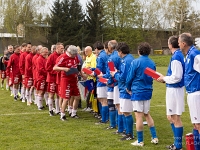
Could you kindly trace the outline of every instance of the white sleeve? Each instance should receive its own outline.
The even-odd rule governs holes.
[[[183,76],[183,68],[181,62],[177,60],[173,60],[171,63],[171,69],[172,73],[171,76],[166,76],[164,77],[164,81],[168,84],[174,84],[180,82]]]
[[[200,55],[197,55],[196,57],[195,55],[193,67],[195,71],[199,72],[200,74]]]

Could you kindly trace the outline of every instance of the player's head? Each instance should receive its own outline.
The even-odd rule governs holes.
[[[67,49],[67,54],[68,52],[69,56],[73,58],[77,56],[78,52],[78,48],[76,46],[72,45],[70,45]]]
[[[27,43],[26,50],[26,52],[30,52],[31,50],[31,43]]]
[[[8,52],[13,53],[13,46],[12,45],[8,45]]]
[[[174,49],[175,49],[179,48],[178,41],[178,37],[176,36],[171,36],[170,38],[169,36],[168,42],[168,46],[171,51]]]
[[[22,43],[21,47],[21,51],[24,52],[26,51],[27,43]]]
[[[58,42],[56,45],[56,51],[58,54],[62,54],[64,50],[64,48],[63,43]]]
[[[140,43],[138,47],[138,54],[141,55],[149,55],[151,51],[151,47],[149,43],[145,42],[141,43]]]
[[[20,46],[19,45],[15,45],[14,48],[14,53],[18,53],[19,55],[20,51]]]
[[[179,39],[178,40],[179,46],[183,53],[186,54],[187,54],[187,53],[189,49],[193,44],[193,39],[191,34],[189,33],[181,33],[183,34],[179,35]]]
[[[92,47],[90,46],[86,46],[85,48],[85,52],[86,56],[90,56],[92,53]]]
[[[118,42],[118,45],[116,49],[117,49],[118,53],[119,56],[122,57],[125,55],[129,54],[130,52],[129,46],[124,42],[120,42],[119,44]]]
[[[56,50],[56,45],[52,45],[51,48],[51,53],[55,52]]]
[[[100,41],[96,41],[98,42],[95,42],[93,46],[96,54],[98,56],[101,51],[102,49],[103,51],[104,47],[103,43],[100,42]]]
[[[118,45],[118,44],[116,40],[110,40],[108,43],[108,52],[111,53],[115,50]]]
[[[45,58],[47,58],[49,53],[48,48],[46,47],[42,47],[41,51],[40,49],[40,54]]]
[[[31,49],[31,53],[36,54],[37,52],[37,48],[36,50],[37,47],[36,46],[32,46]]]

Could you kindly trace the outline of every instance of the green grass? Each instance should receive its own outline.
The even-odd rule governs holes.
[[[62,122],[59,118],[59,116],[55,116],[51,117],[48,115],[48,111],[47,107],[44,111],[38,111],[35,105],[26,106],[26,104],[19,101],[15,102],[8,91],[0,91],[0,139],[1,143],[0,146],[0,150],[71,150],[129,150],[133,149],[138,150],[142,149],[147,150],[153,150],[157,149],[160,150],[165,149],[165,146],[173,142],[173,138],[171,128],[169,123],[166,118],[165,101],[165,84],[154,82],[154,88],[153,97],[151,103],[151,108],[150,112],[154,120],[159,140],[159,145],[152,145],[150,142],[150,134],[149,130],[147,126],[144,127],[144,137],[145,147],[133,147],[130,143],[134,141],[120,141],[120,136],[111,134],[113,131],[103,129],[109,125],[102,125],[98,126],[93,124],[98,121],[98,120],[89,113],[80,111],[80,109],[78,113],[81,118],[79,119],[73,119],[69,118],[67,122]],[[189,114],[187,104],[186,107],[186,112],[183,114],[182,119],[184,127],[184,135],[192,130],[192,126],[189,118]],[[167,67],[157,67],[157,71],[165,74]],[[185,138],[183,138],[183,143],[185,148]],[[134,128],[134,133],[136,137],[135,125]],[[84,101],[82,105],[85,105]]]

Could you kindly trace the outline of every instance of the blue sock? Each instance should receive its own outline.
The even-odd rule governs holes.
[[[171,127],[173,132],[174,138],[175,136],[175,127],[173,123],[171,123]]]
[[[114,111],[109,111],[110,121],[110,126],[112,127],[116,127],[116,110],[112,110]]]
[[[143,131],[137,131],[137,133],[138,143],[143,142]]]
[[[127,131],[127,127],[126,118],[123,114],[122,118],[123,120],[123,124],[124,128],[123,131]]]
[[[106,116],[106,121],[110,120],[109,119],[109,110],[108,106],[105,106]]]
[[[102,112],[101,110],[102,113],[101,114],[102,118],[102,122],[106,122],[106,118],[107,112],[106,107],[108,106],[102,106]]]
[[[183,127],[175,127],[175,143],[174,144],[176,148],[181,149],[182,147],[182,141],[183,131]]]
[[[118,126],[118,110],[116,110],[116,126]]]
[[[199,138],[199,134],[198,130],[194,129],[193,129],[194,143],[195,150],[200,150],[200,143],[198,142],[200,142]]]
[[[157,138],[155,127],[153,126],[154,127],[150,127],[150,130],[152,138]]]
[[[123,115],[122,114],[118,114],[118,132],[122,133],[124,129],[123,122]]]
[[[127,126],[126,130],[126,134],[131,134],[133,137],[133,119],[132,115],[127,116],[125,117],[126,119],[126,125],[127,123],[126,128]]]

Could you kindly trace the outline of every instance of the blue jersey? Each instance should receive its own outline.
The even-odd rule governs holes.
[[[200,55],[200,51],[198,50],[193,46],[189,49],[189,50],[186,56],[185,65],[184,83],[184,84],[186,88],[186,91],[189,93],[194,93],[192,92],[200,91],[200,73],[195,70],[194,67],[194,58],[198,55]]]
[[[114,80],[111,75],[110,72],[110,70],[108,66],[108,62],[111,62],[111,60],[114,64],[116,69],[119,70],[120,65],[121,61],[121,59],[118,55],[118,53],[115,49],[111,55],[110,53],[108,60],[107,59],[106,69],[106,73],[103,77],[107,78],[108,80],[108,85],[110,85],[114,84],[116,87],[117,83],[118,82],[114,82]],[[108,86],[108,92],[113,92],[114,87],[112,87]]]
[[[126,82],[126,88],[130,91],[132,92],[131,99],[131,100],[135,101],[146,100],[150,100],[152,96],[153,86],[152,88],[153,82],[153,78],[143,73],[147,66],[148,67],[154,70],[156,70],[155,63],[147,56],[149,55],[143,55],[138,58],[132,61],[128,74]]]
[[[175,62],[175,60],[180,62],[182,66],[183,70],[183,73],[181,81],[177,83],[171,84],[166,84],[167,87],[171,87],[175,88],[179,87],[179,88],[184,86],[184,74],[185,68],[184,57],[181,51],[179,50],[181,49],[177,50],[176,50],[173,55],[171,59],[170,63],[168,67],[167,76],[171,76],[172,75],[171,64],[174,60]]]
[[[126,56],[121,59],[121,61],[120,70],[116,73],[115,74],[114,78],[118,81],[118,85],[120,94],[120,98],[126,99],[130,99],[131,97],[131,95],[127,93],[126,88],[126,80],[127,76],[131,63],[133,60],[134,59],[132,55],[131,54],[127,54]]]
[[[105,51],[106,50],[102,50],[99,54],[96,60],[97,61],[97,65],[96,68],[97,68],[104,74],[106,74],[106,66],[108,58],[108,56]],[[102,87],[107,85],[98,81],[99,80],[97,77],[97,87]]]

